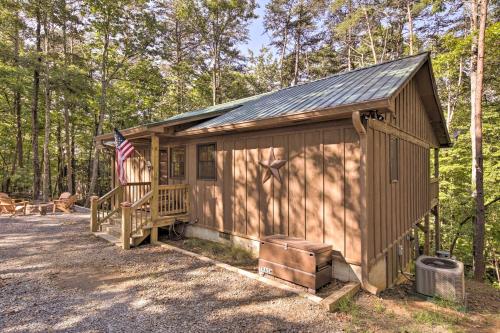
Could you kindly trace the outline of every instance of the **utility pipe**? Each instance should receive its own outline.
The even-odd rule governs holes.
[[[367,203],[368,185],[367,164],[367,139],[366,130],[361,121],[361,115],[359,111],[352,112],[352,124],[359,136],[360,140],[360,151],[361,149],[360,158],[360,191],[361,195],[360,200],[360,218],[361,240],[361,274],[362,280],[361,282],[363,289],[373,294],[378,294],[379,290],[378,288],[370,283],[368,276],[369,271],[368,248],[368,222]]]

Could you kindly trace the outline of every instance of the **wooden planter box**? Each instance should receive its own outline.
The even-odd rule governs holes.
[[[259,272],[261,275],[268,274],[294,283],[308,288],[309,292],[314,293],[320,288],[331,281],[332,271],[332,249],[330,245],[312,242],[282,235],[274,235],[263,238],[260,243],[259,260]]]

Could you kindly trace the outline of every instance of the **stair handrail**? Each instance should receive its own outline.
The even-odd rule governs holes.
[[[142,197],[131,205],[131,209],[134,210],[141,206],[151,198],[153,194],[153,191],[149,191]]]
[[[103,202],[107,199],[109,198],[119,190],[123,188],[122,187],[121,185],[118,185],[98,199],[97,203],[99,204]]]
[[[149,201],[153,196],[153,192],[154,191],[150,190],[143,196],[138,200],[133,203],[125,202],[121,204],[122,210],[122,227],[121,234],[122,247],[126,249],[130,248],[130,237],[138,231],[142,229],[142,223],[142,214],[140,214],[141,220],[138,224],[137,214],[141,207]]]
[[[123,197],[123,188],[120,184],[99,198],[100,197],[95,196],[91,197],[91,231],[96,232],[100,230],[101,226],[105,221],[109,219],[114,215],[121,211],[121,204]],[[110,207],[115,207],[111,209],[103,209],[101,207],[104,203],[108,203]],[[118,195],[118,198],[114,198]]]

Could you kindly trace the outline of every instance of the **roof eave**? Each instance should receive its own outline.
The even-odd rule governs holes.
[[[249,131],[257,129],[264,129],[299,123],[315,122],[347,118],[351,117],[352,112],[358,111],[377,110],[385,112],[392,112],[392,105],[390,99],[383,99],[373,100],[365,102],[343,105],[331,108],[316,109],[287,115],[282,115],[275,117],[249,121],[213,127],[198,129],[187,129],[176,133],[175,136],[181,137],[186,136],[193,136],[214,135],[227,132]]]

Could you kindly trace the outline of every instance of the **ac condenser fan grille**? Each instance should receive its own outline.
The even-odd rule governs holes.
[[[416,262],[416,288],[417,292],[425,295],[434,297],[435,296],[454,301],[463,301],[465,296],[465,287],[463,263],[451,259],[431,257],[429,256],[420,256]]]

